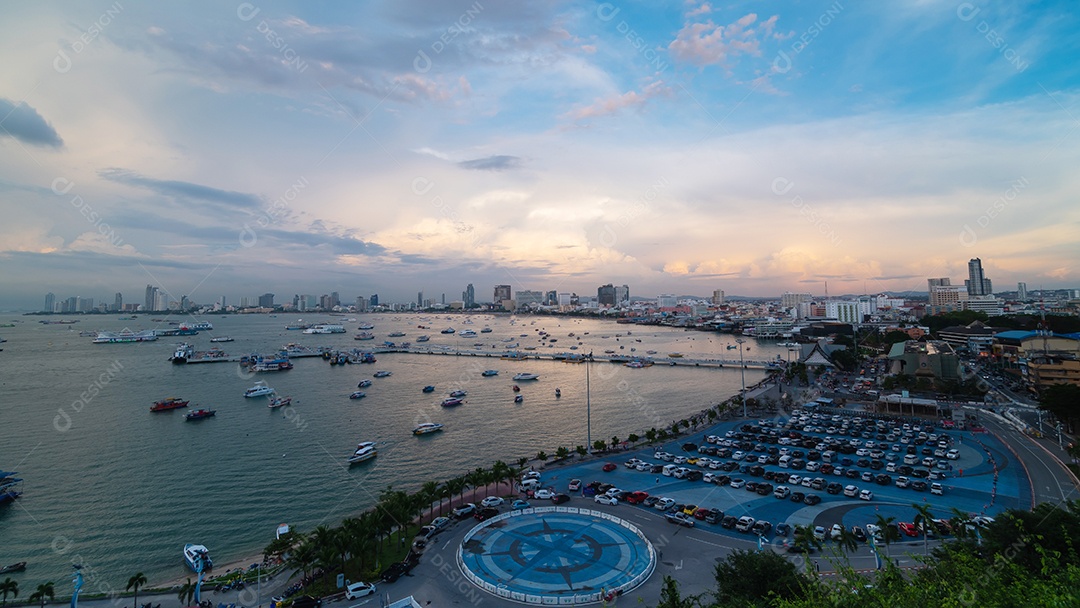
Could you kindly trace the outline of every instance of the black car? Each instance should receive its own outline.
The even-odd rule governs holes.
[[[857,466],[862,468],[866,468],[870,466],[870,460],[865,458],[861,458],[856,461]]]
[[[911,477],[922,478],[926,479],[929,475],[929,470],[919,468],[921,469],[914,469],[911,473]]]
[[[902,475],[909,476],[911,475],[914,469],[908,465],[902,465],[897,468],[898,473]]]
[[[487,508],[483,508],[476,511],[473,516],[476,520],[480,521],[484,521],[499,514],[499,510],[496,508],[489,507]]]
[[[380,576],[381,580],[386,583],[393,583],[401,577],[409,572],[410,568],[408,564],[404,562],[396,562],[383,570]]]
[[[665,465],[661,465],[657,464],[651,466],[650,471],[653,474],[662,473],[664,466]]]
[[[559,493],[554,495],[551,499],[554,504],[561,504],[569,501],[572,498],[568,495],[563,493]]]
[[[926,482],[919,480],[917,480],[912,482],[910,487],[914,490],[921,492],[926,491],[928,486]]]
[[[729,529],[733,529],[738,522],[738,518],[732,515],[727,515],[722,518],[720,524],[722,528]]]
[[[292,601],[292,606],[299,608],[317,608],[321,606],[322,600],[309,595],[305,595],[297,598]]]
[[[843,488],[841,484],[834,482],[832,482],[827,485],[826,489],[827,493],[835,495],[840,494]]]
[[[750,529],[752,533],[760,536],[764,536],[768,535],[772,528],[772,524],[770,522],[763,520],[757,520]]]
[[[682,445],[682,449],[689,452],[692,451],[697,451],[699,446],[695,443],[686,443]]]
[[[699,470],[692,470],[687,472],[685,478],[689,481],[701,481],[703,477],[704,473]]]
[[[891,485],[892,479],[890,475],[884,474],[880,474],[876,476],[875,481],[877,484],[885,486]]]
[[[762,476],[765,471],[764,467],[759,465],[749,468],[749,474],[753,476]]]
[[[804,500],[804,504],[812,506],[817,504],[821,502],[821,498],[815,494],[807,494]]]
[[[875,460],[871,461],[869,468],[873,470],[879,470],[884,467],[884,463],[880,460]]]
[[[805,469],[806,463],[804,460],[798,459],[793,459],[789,464],[790,468],[797,470]]]
[[[760,495],[766,496],[772,493],[774,488],[772,484],[762,482],[764,483],[757,484],[756,492]]]
[[[758,483],[753,481],[748,481],[750,482],[746,482],[745,487],[746,490],[751,492],[755,492],[757,491]]]
[[[775,526],[775,534],[779,536],[786,536],[790,533],[791,529],[789,524],[785,523],[780,523]]]
[[[731,480],[730,476],[725,475],[721,475],[714,478],[715,485],[724,486],[729,484]]]
[[[856,540],[860,542],[867,542],[867,537],[862,527],[858,526],[852,526],[852,533]]]
[[[767,480],[768,481],[773,481],[776,474],[776,472],[772,471],[765,471],[763,474],[763,479]]]
[[[802,503],[805,498],[805,494],[802,492],[793,492],[790,497],[790,501],[797,503]]]
[[[844,475],[848,478],[854,479],[860,477],[860,473],[857,469],[849,469],[845,471]]]
[[[724,517],[724,511],[714,508],[713,508],[706,514],[704,519],[708,523],[712,524],[716,524],[720,522]]]

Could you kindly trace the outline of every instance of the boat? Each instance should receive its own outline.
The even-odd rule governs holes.
[[[186,414],[185,419],[190,421],[193,420],[198,420],[215,416],[216,414],[216,410],[198,409],[193,411]]]
[[[426,342],[430,340],[430,336],[426,335],[421,335],[415,340],[418,342]]]
[[[366,397],[366,393],[362,391],[353,391],[349,396],[350,399],[360,399]]]
[[[288,406],[291,404],[291,397],[278,397],[276,396],[271,398],[268,404],[268,408],[273,409]]]
[[[456,334],[460,337],[474,337],[478,335],[477,332],[471,329],[466,329],[461,331]]]
[[[375,372],[373,375],[376,378],[383,378],[388,377],[392,375],[392,372],[384,370],[380,370]]]
[[[397,331],[399,332],[392,332],[388,334],[388,337],[404,337],[407,335],[403,332]]]
[[[514,397],[514,402],[517,403],[522,403],[523,401],[523,396],[519,394]]]
[[[456,330],[452,328],[447,328],[443,330],[442,329],[440,333],[445,334],[454,334]]]
[[[430,422],[426,423],[422,423],[412,430],[414,435],[422,435],[437,432],[443,430],[443,425],[439,423],[433,423]]]
[[[684,354],[675,352],[676,353],[670,353],[669,352],[668,357],[673,358],[682,358]]]
[[[462,390],[456,390],[450,393],[449,392],[449,396],[455,398],[462,398],[466,396],[467,395],[466,391]]]
[[[287,330],[305,330],[311,327],[313,325],[300,323],[286,325],[285,328]]]
[[[460,405],[465,402],[460,398],[452,397],[454,398],[447,398],[442,401],[441,406],[446,407],[452,407]]]
[[[212,569],[213,563],[209,555],[208,549],[205,546],[197,544],[186,544],[183,553],[186,564],[195,572],[208,571]]]
[[[153,341],[157,340],[158,336],[153,330],[149,330],[138,332],[134,332],[126,329],[119,332],[109,332],[105,331],[99,332],[93,343],[99,344],[110,343],[127,343],[149,341]]]
[[[194,350],[193,346],[187,343],[181,343],[175,351],[173,356],[170,359],[173,364],[182,364],[186,363],[188,359],[192,358],[194,354]]]
[[[202,321],[192,324],[181,324],[180,326],[181,328],[190,329],[198,331],[206,331],[213,330],[213,324],[207,321]]]
[[[372,381],[368,379],[363,379],[365,380],[362,380],[358,383],[357,388],[364,388],[372,386]]]
[[[727,345],[726,348],[728,350],[733,350],[738,348],[738,346],[736,345]]]
[[[358,329],[363,330],[370,330],[374,329],[374,325],[369,323],[364,323],[360,325],[359,325]]]
[[[631,368],[638,369],[649,367],[655,364],[651,361],[646,361],[638,359],[634,359],[623,364],[626,366]]]
[[[490,333],[493,331],[491,327],[486,326],[480,330],[480,333]]]
[[[495,376],[498,374],[498,370],[490,369],[482,372],[482,376],[487,377]]]
[[[432,385],[427,385],[422,389],[424,393],[429,393],[434,392],[436,386]]]
[[[555,396],[556,398],[561,397],[561,390],[560,388],[556,388],[555,391]]]
[[[374,335],[368,332],[361,332],[353,336],[355,340],[372,340],[376,337]]]
[[[150,408],[150,412],[158,412],[167,411],[175,409],[184,408],[188,406],[189,402],[188,400],[184,400],[174,397],[170,397],[155,402]]]
[[[361,442],[357,447],[353,454],[348,459],[348,464],[353,464],[365,461],[373,458],[377,456],[377,452],[374,442]]]
[[[327,334],[346,333],[345,326],[333,324],[318,324],[303,330],[303,333],[308,334]]]
[[[293,368],[293,365],[287,357],[283,357],[267,360],[260,357],[254,364],[251,369],[256,372],[264,372],[285,371]]]
[[[0,574],[5,574],[15,572],[20,572],[26,569],[27,562],[23,561],[0,568]]]
[[[218,337],[210,338],[210,342],[215,343],[219,343],[230,342],[234,341],[234,338],[227,336],[222,336]]]
[[[263,381],[257,381],[255,385],[245,391],[244,397],[249,398],[259,397],[273,394],[274,390]]]
[[[793,342],[780,342],[775,345],[781,347],[797,347],[799,343]]]
[[[0,471],[0,505],[13,501],[23,494],[16,489],[23,479],[15,477],[16,472],[8,472]]]
[[[514,392],[518,392],[521,390],[519,386],[517,385],[513,385],[512,389]]]
[[[513,380],[518,381],[537,380],[540,376],[536,374],[522,372],[517,374],[513,376]]]
[[[653,350],[648,350],[647,349],[646,354],[652,355],[657,353],[657,351]]]
[[[282,523],[277,527],[276,532],[276,539],[280,539],[281,537],[290,533],[290,526],[286,523]]]

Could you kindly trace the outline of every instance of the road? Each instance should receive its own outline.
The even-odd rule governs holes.
[[[1065,501],[1080,498],[1080,492],[1072,475],[1043,445],[1037,444],[1036,440],[1020,432],[1013,426],[999,421],[991,416],[981,416],[981,422],[986,428],[994,433],[1005,443],[1011,447],[1020,458],[1024,465],[1033,486],[1036,504],[1045,503],[1059,504]]]

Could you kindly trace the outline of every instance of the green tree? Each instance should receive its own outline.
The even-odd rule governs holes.
[[[618,437],[617,436],[613,436],[609,444],[610,445],[612,449],[616,449],[619,447],[620,441]]]
[[[839,536],[840,537],[834,539],[837,543],[839,549],[854,553],[859,547],[859,542],[852,531],[848,527],[843,527]]]
[[[601,452],[605,451],[606,447],[606,441],[599,439],[593,442],[593,448],[595,452]]]
[[[929,535],[928,533],[933,525],[933,516],[931,511],[929,505],[925,504],[913,503],[912,506],[916,511],[916,515],[913,521],[916,528],[921,528],[924,540],[924,555],[928,554],[928,543]]]
[[[632,444],[633,444],[640,440],[640,436],[634,433],[630,433],[628,436],[627,440]]]
[[[54,583],[50,581],[50,582],[39,584],[35,592],[30,595],[29,600],[31,602],[40,602],[40,608],[44,608],[44,604],[48,600],[54,599],[55,596]]]
[[[133,607],[138,608],[139,605],[137,601],[139,588],[147,583],[147,579],[143,572],[138,572],[130,578],[127,583],[126,590],[130,590],[134,589],[133,602]]]
[[[188,578],[184,584],[179,587],[178,598],[182,606],[190,606],[194,598],[196,590],[196,584],[192,582],[191,578]]]
[[[699,596],[681,597],[676,580],[670,576],[665,574],[659,600],[658,608],[694,608],[702,605]]]
[[[1053,414],[1056,418],[1072,427],[1080,416],[1077,406],[1080,401],[1080,386],[1071,384],[1055,384],[1041,389],[1039,408]]]
[[[578,445],[575,449],[580,458],[584,458],[588,453],[588,451],[586,447],[582,445]]]
[[[877,513],[875,523],[881,529],[882,541],[886,546],[887,556],[891,560],[891,552],[890,547],[891,543],[901,540],[899,532],[893,524],[896,518],[892,516],[886,517]]]
[[[801,597],[805,594],[802,588],[810,582],[799,573],[795,565],[779,554],[769,551],[757,551],[735,550],[715,567],[715,578],[717,585],[716,599],[720,606],[766,606],[777,600],[789,600]]]
[[[548,457],[547,453],[543,451],[539,451],[536,456],[537,459],[543,462],[547,460],[549,458]]]
[[[436,500],[439,500],[441,507],[441,500],[439,497],[439,484],[434,481],[427,481],[422,484],[421,493],[428,502],[429,508],[429,519],[433,517],[433,513]]]
[[[570,453],[567,447],[561,446],[556,450],[555,457],[558,459],[564,459],[568,457]]]
[[[645,436],[647,441],[651,443],[655,441],[657,437],[657,432],[655,428],[651,428],[645,432]]]
[[[0,596],[2,596],[2,606],[6,606],[6,601],[9,595],[17,599],[18,595],[18,582],[15,580],[8,577],[0,584]]]

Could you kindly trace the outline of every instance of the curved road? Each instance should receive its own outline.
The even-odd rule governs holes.
[[[1042,446],[1037,444],[1032,438],[1020,432],[1010,425],[1002,423],[989,416],[983,416],[980,421],[983,426],[994,433],[997,437],[1014,450],[1022,462],[1031,481],[1036,504],[1046,503],[1059,504],[1066,501],[1080,498],[1080,490],[1076,485],[1075,480],[1068,470]]]

